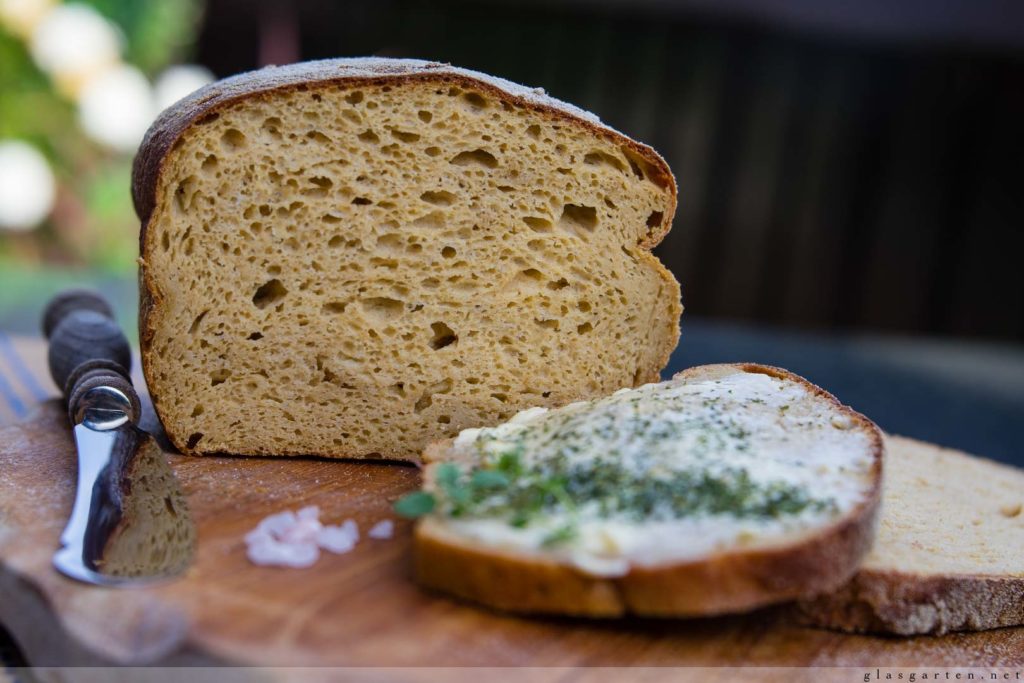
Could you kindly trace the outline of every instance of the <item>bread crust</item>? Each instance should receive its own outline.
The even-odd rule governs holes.
[[[804,623],[849,632],[906,635],[929,634],[939,635],[956,631],[975,631],[1024,624],[1024,578],[971,575],[924,576],[898,572],[865,571],[857,573],[849,583],[838,591],[800,604],[799,609]]]
[[[884,443],[880,430],[867,418],[844,405],[825,390],[784,369],[748,363],[699,366],[676,375],[694,379],[712,378],[739,371],[764,374],[800,383],[812,393],[827,400],[871,437],[872,485],[866,497],[845,516],[808,539],[771,548],[719,553],[700,560],[649,566],[633,566],[627,574],[617,578],[597,577],[544,556],[527,556],[481,548],[449,532],[433,519],[420,520],[415,531],[414,564],[417,580],[426,587],[504,611],[599,617],[615,617],[627,614],[664,617],[706,616],[752,610],[770,604],[819,595],[836,589],[850,579],[873,542],[880,504]],[[425,462],[440,460],[451,441],[433,443],[424,453]]]
[[[396,85],[411,82],[428,82],[473,88],[489,94],[502,101],[534,110],[550,119],[575,125],[630,149],[647,165],[647,170],[669,194],[670,202],[659,225],[651,226],[638,245],[643,251],[639,254],[677,296],[672,315],[677,321],[682,312],[676,280],[650,252],[669,231],[677,204],[677,185],[669,166],[656,151],[602,123],[595,115],[546,95],[541,88],[530,88],[478,72],[437,62],[370,57],[333,59],[298,63],[281,67],[272,66],[224,79],[203,87],[165,110],[148,130],[133,161],[132,194],[135,210],[140,220],[139,295],[139,335],[143,372],[158,415],[162,415],[160,382],[148,372],[157,325],[156,316],[163,303],[160,293],[147,274],[147,258],[155,246],[150,238],[149,224],[157,203],[157,194],[166,160],[182,137],[194,123],[217,116],[219,111],[239,101],[320,87],[354,88],[387,84]],[[668,362],[672,349],[668,348],[643,372],[638,373],[638,382],[656,381],[661,368]],[[173,445],[183,453],[197,455],[205,453],[202,449],[190,448],[181,435],[172,428],[166,430]],[[362,453],[340,448],[336,451],[312,454],[326,457],[366,457]],[[311,455],[305,452],[284,452],[276,448],[272,451],[240,452],[235,455]],[[409,460],[389,453],[377,453],[377,457]],[[679,338],[678,322],[674,337]]]
[[[926,573],[903,570],[875,568],[868,561],[849,582],[837,591],[798,604],[795,610],[799,619],[805,624],[849,632],[906,635],[929,634],[939,635],[960,631],[973,631],[1024,625],[1024,574],[969,573],[965,572]],[[937,447],[912,439],[889,435],[887,439],[895,462],[897,450],[920,447],[932,449]],[[1021,472],[1015,468],[984,460],[986,468],[996,468],[987,472],[987,477],[999,476],[1001,470],[1017,479]],[[954,457],[976,460],[976,456],[945,449],[939,450]]]

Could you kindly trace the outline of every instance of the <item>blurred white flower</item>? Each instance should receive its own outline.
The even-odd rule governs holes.
[[[191,93],[214,80],[214,75],[207,68],[197,65],[176,65],[168,68],[158,77],[154,85],[156,100],[157,111],[161,111]]]
[[[155,117],[155,111],[152,90],[146,78],[137,68],[123,64],[105,71],[95,78],[83,89],[79,102],[79,117],[81,125],[88,135],[99,142],[121,152],[130,153],[135,151],[145,132]]]
[[[10,32],[22,38],[28,38],[46,15],[55,4],[55,0],[0,0],[0,23],[7,27]]]
[[[21,141],[9,140],[0,142],[0,227],[10,230],[30,230],[44,220],[53,208],[56,192],[56,185],[53,174],[45,157],[33,147]]]
[[[122,46],[122,36],[117,27],[91,7],[80,4],[67,4],[55,7],[46,14],[32,33],[30,41],[30,51],[37,65],[51,76],[60,91],[71,97],[77,97],[90,81],[119,60]]]

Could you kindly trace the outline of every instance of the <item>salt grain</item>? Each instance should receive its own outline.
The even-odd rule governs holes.
[[[278,542],[271,538],[264,538],[248,545],[247,555],[250,561],[258,565],[282,566],[296,568],[306,568],[312,566],[319,559],[320,549],[314,544],[290,544]]]
[[[355,540],[359,540],[359,533],[357,523],[353,520],[349,519],[344,522],[341,526],[348,533],[352,535]]]
[[[392,520],[386,519],[376,523],[367,533],[367,537],[375,539],[387,539],[392,537],[394,528]]]
[[[257,527],[254,533],[263,533],[273,535],[278,535],[283,533],[297,522],[297,516],[292,511],[286,511],[269,516],[262,520]]]
[[[348,552],[354,548],[358,540],[358,533],[353,534],[351,529],[341,526],[326,526],[321,529],[318,534],[316,539],[319,547],[332,553],[340,554]]]

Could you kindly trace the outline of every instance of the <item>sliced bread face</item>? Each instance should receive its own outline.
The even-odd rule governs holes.
[[[531,409],[498,427],[463,431],[456,439],[431,445],[426,454],[425,495],[433,508],[415,528],[415,570],[423,585],[503,610],[594,616],[644,615],[693,616],[736,612],[832,590],[848,580],[871,545],[881,485],[883,441],[875,425],[807,381],[780,369],[747,364],[706,366],[685,371],[672,380],[553,410]]]
[[[888,437],[886,478],[883,491],[884,502],[876,542],[854,579],[837,592],[800,605],[810,623],[847,631],[906,635],[986,629],[1024,624],[1024,471],[984,459],[901,437]]]
[[[649,251],[669,229],[677,193],[669,168],[655,152],[602,125],[593,116],[521,86],[443,65],[409,60],[370,59],[317,62],[244,74],[201,90],[161,115],[141,147],[134,169],[135,202],[143,223],[140,332],[144,372],[170,440],[183,452],[416,459],[426,443],[477,425],[494,424],[531,405],[554,406],[654,380],[678,340],[679,285]]]

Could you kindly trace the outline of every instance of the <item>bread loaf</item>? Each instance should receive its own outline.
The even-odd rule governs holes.
[[[805,616],[812,624],[848,631],[907,635],[985,629],[1024,624],[1024,471],[984,459],[900,437],[887,437],[887,470],[883,493],[883,507],[876,544],[851,582],[840,590],[800,605]]]
[[[700,616],[742,611],[835,589],[852,575],[871,544],[879,498],[883,451],[881,434],[871,422],[801,378],[778,369],[748,364],[705,366],[685,371],[667,383],[650,385],[551,411],[531,409],[498,428],[466,430],[455,439],[432,445],[426,454],[425,490],[398,504],[399,512],[426,515],[416,524],[414,557],[416,577],[425,586],[503,610],[608,617],[629,613],[658,616]]]
[[[344,59],[265,69],[210,85],[168,109],[151,128],[135,160],[132,192],[142,225],[140,271],[140,339],[146,380],[169,438],[182,452],[415,459],[426,443],[473,426],[496,423],[531,405],[554,406],[655,380],[678,339],[679,288],[650,251],[669,229],[676,205],[676,184],[666,164],[654,151],[603,125],[593,116],[534,90],[465,70],[414,60]]]

